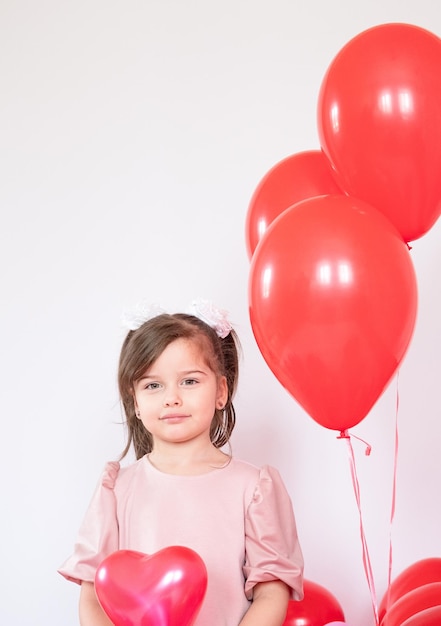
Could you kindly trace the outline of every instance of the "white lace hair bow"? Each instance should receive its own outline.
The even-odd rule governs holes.
[[[186,312],[197,317],[214,329],[220,338],[224,338],[229,334],[232,329],[232,325],[228,320],[228,315],[227,311],[219,309],[213,305],[210,301],[199,298],[192,301],[191,305]],[[138,304],[133,309],[124,311],[122,318],[122,324],[128,330],[134,331],[141,327],[145,322],[157,316],[166,312],[162,307],[157,304]]]

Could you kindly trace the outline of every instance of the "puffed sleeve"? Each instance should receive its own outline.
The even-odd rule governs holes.
[[[114,493],[115,483],[120,467],[118,462],[108,462],[93,496],[79,531],[73,554],[68,558],[57,571],[66,578],[79,584],[83,581],[94,582],[95,573],[102,560],[111,553],[118,549],[118,526],[116,514],[116,503]]]
[[[298,538],[293,508],[289,495],[278,471],[271,467],[265,466],[260,469],[260,476],[247,512],[245,521],[246,551],[244,574],[246,579],[245,590],[248,599],[252,599],[254,586],[258,583],[274,580],[280,580],[286,583],[291,589],[291,598],[300,601],[303,597],[303,558]]]

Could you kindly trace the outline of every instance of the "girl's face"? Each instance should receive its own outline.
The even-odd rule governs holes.
[[[159,441],[178,443],[199,439],[206,439],[210,442],[210,427],[216,408],[223,408],[227,400],[228,392],[225,376],[220,378],[210,369],[198,343],[189,339],[178,339],[170,343],[153,364],[134,385],[135,406],[145,427],[152,434],[154,445]]]

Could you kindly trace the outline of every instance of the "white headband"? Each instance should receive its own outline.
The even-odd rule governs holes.
[[[232,330],[232,326],[227,318],[228,313],[216,307],[209,301],[199,298],[192,302],[186,313],[193,315],[203,321],[216,331],[217,335],[221,338],[225,338]],[[145,322],[157,316],[166,312],[162,307],[157,304],[139,304],[130,310],[124,311],[122,317],[122,323],[125,328],[132,331],[139,329]]]

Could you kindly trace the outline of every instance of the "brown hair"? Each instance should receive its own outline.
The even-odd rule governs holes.
[[[121,455],[122,460],[133,445],[137,460],[151,451],[153,446],[152,436],[136,416],[134,400],[134,385],[161,354],[168,345],[178,339],[190,339],[198,342],[207,360],[207,364],[218,377],[225,376],[228,388],[228,398],[224,409],[215,409],[210,431],[210,437],[213,444],[219,448],[225,445],[229,440],[235,424],[235,410],[232,402],[237,386],[239,341],[233,329],[225,338],[219,338],[214,329],[195,316],[181,313],[174,314],[161,314],[145,322],[139,329],[129,332],[122,346],[118,370],[118,382],[120,395],[125,414],[128,433],[126,445]]]

